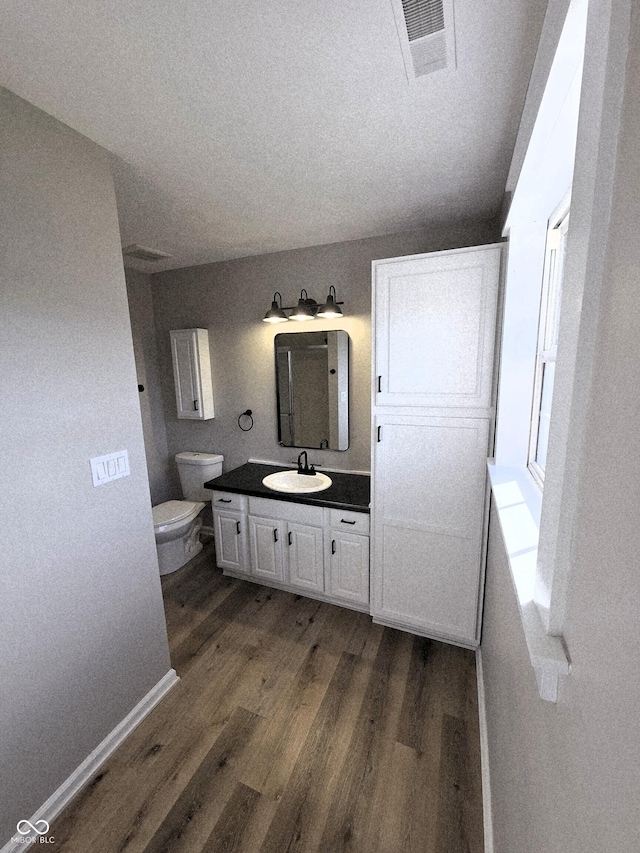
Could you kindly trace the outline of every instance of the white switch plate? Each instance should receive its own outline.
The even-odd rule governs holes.
[[[116,479],[130,475],[129,461],[127,449],[102,456],[90,459],[93,482],[94,487]]]

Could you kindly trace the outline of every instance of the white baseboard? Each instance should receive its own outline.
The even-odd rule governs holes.
[[[476,651],[476,664],[478,699],[482,784],[484,839],[484,853],[494,853],[493,825],[490,774],[488,734],[486,716],[486,701],[481,650],[479,647]]]
[[[28,820],[34,826],[43,820],[50,825],[61,812],[104,763],[180,679],[172,668],[166,674],[90,754],[35,813]],[[13,837],[0,849],[0,853],[12,853],[33,846],[27,842],[27,838],[37,836],[35,831],[29,835],[19,837],[17,830]]]

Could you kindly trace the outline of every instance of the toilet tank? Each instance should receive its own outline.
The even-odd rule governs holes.
[[[209,501],[211,497],[211,492],[203,487],[204,483],[221,475],[223,459],[222,455],[199,452],[180,452],[175,457],[178,467],[183,497],[188,500],[197,501]]]

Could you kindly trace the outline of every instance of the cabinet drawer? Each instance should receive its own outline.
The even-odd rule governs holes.
[[[212,491],[212,509],[218,509],[233,510],[247,512],[248,499],[246,495],[216,491]]]
[[[348,532],[369,535],[369,515],[365,513],[332,509],[330,512],[330,525],[332,529]]]
[[[251,515],[278,519],[323,527],[323,512],[321,507],[250,496],[249,501],[249,511]]]

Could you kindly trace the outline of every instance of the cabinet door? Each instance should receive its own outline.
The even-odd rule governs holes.
[[[221,568],[225,568],[240,572],[249,573],[250,569],[247,544],[247,518],[245,514],[220,511],[214,511],[215,542],[217,565]]]
[[[323,531],[319,528],[293,523],[287,523],[287,545],[288,583],[293,586],[314,591],[323,592],[324,588]]]
[[[375,289],[374,308],[375,346],[374,369],[374,405],[389,407],[402,406],[488,409],[492,403],[492,376],[497,300],[502,247],[495,245],[378,262],[374,262]]]
[[[372,615],[386,621],[471,645],[477,642],[478,605],[481,585],[487,451],[489,424],[487,419],[412,417],[381,415],[375,419],[376,433],[381,440],[374,444]]]
[[[283,540],[286,530],[286,523],[273,519],[249,516],[249,531],[252,572],[257,576],[283,582]]]
[[[208,333],[206,329],[186,329],[170,331],[177,411],[177,416],[181,419],[209,419],[214,417],[210,359],[209,352]]]
[[[369,537],[346,533],[336,530],[328,530],[327,534],[328,550],[328,592],[332,598],[350,603],[363,604],[369,604]]]

